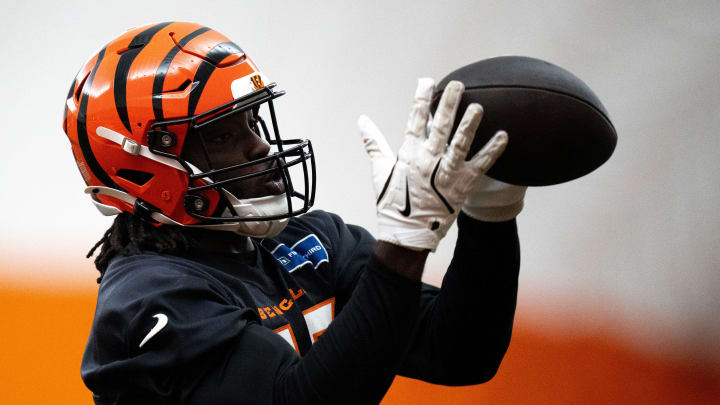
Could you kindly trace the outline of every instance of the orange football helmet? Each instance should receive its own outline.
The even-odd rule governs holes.
[[[315,190],[315,164],[311,141],[301,139],[281,140],[272,100],[282,95],[239,47],[217,31],[194,23],[167,22],[132,29],[112,41],[91,57],[79,71],[67,95],[63,124],[79,169],[94,204],[105,215],[130,212],[156,224],[192,226],[233,231],[255,237],[266,237],[279,233],[289,217],[306,212],[313,205]],[[262,134],[272,149],[267,156],[222,167],[208,167],[204,172],[183,158],[183,149],[188,139],[199,134],[204,128],[239,113],[245,113],[255,133]],[[232,194],[227,188],[260,176],[271,177],[283,185],[281,194],[242,199]],[[290,172],[302,167],[302,190],[295,190]],[[272,132],[261,116],[267,113],[270,117]],[[242,175],[232,176],[233,171],[242,171]]]

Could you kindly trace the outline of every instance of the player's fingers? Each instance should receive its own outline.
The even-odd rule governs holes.
[[[414,102],[411,108],[405,135],[417,137],[424,139],[425,137],[425,128],[428,122],[430,102],[435,86],[433,78],[419,78],[414,98]]]
[[[445,87],[437,109],[433,118],[431,131],[428,141],[430,151],[435,154],[440,153],[447,145],[447,141],[454,122],[454,120],[465,85],[458,81],[452,81]]]
[[[373,159],[377,157],[385,157],[394,158],[394,153],[381,132],[370,118],[365,115],[361,115],[358,119],[358,125],[365,149],[370,158]]]
[[[507,146],[508,140],[508,136],[507,132],[501,130],[496,133],[472,159],[468,162],[471,166],[474,172],[478,174],[487,172],[501,155]]]
[[[483,115],[483,109],[481,105],[476,103],[472,103],[468,107],[465,112],[457,130],[452,140],[451,145],[448,151],[448,160],[452,166],[457,166],[465,159],[467,155]]]

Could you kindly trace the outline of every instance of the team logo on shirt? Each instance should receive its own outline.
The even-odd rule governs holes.
[[[315,234],[310,234],[301,239],[290,247],[280,243],[273,247],[269,246],[272,255],[287,271],[293,272],[309,262],[316,270],[322,262],[329,262],[329,258],[326,250]],[[263,240],[264,245],[275,243],[273,240]]]

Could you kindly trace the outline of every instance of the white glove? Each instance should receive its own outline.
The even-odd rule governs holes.
[[[511,220],[517,216],[522,210],[524,203],[524,198],[527,187],[514,185],[496,180],[485,175],[481,175],[478,180],[475,187],[470,193],[464,203],[462,209],[467,215],[475,219],[488,222],[499,222]]]
[[[378,239],[416,250],[429,249],[433,252],[457,216],[461,205],[475,185],[477,178],[488,170],[504,150],[508,140],[507,133],[500,131],[469,161],[464,161],[482,116],[482,107],[478,104],[471,104],[467,109],[450,145],[448,140],[464,87],[461,82],[451,81],[444,90],[427,139],[425,135],[434,83],[432,79],[424,78],[419,81],[409,119],[404,142],[396,157],[381,132],[367,116],[360,116],[358,124],[366,150],[372,161],[378,220]]]
[[[483,174],[478,180],[475,186],[466,199],[462,209],[469,217],[488,222],[497,222],[508,221],[516,217],[523,208],[523,202],[525,195],[526,186],[518,186],[493,179]]]

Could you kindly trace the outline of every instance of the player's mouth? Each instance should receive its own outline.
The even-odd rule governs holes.
[[[262,187],[264,190],[266,195],[277,195],[285,193],[285,186],[283,182],[281,173],[280,169],[277,169],[272,172],[262,177]]]
[[[286,188],[282,178],[282,171],[275,162],[267,162],[255,166],[255,171],[262,171],[272,169],[271,171],[262,175],[238,181],[233,181],[225,187],[236,196],[241,199],[256,198],[273,195],[279,195],[285,193]],[[249,173],[235,172],[226,174],[226,179],[232,179]]]

